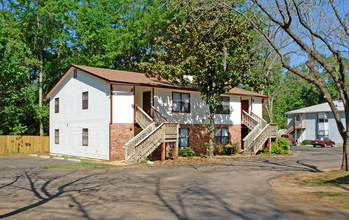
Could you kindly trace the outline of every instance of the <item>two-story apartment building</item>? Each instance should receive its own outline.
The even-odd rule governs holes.
[[[168,142],[178,147],[191,147],[198,153],[205,153],[204,142],[208,142],[208,133],[205,125],[209,123],[208,119],[209,113],[208,106],[194,87],[175,84],[171,82],[154,78],[148,78],[142,73],[75,65],[71,65],[45,97],[50,98],[50,152],[54,153],[109,160],[116,159],[128,159],[148,155],[156,148]],[[222,96],[222,101],[215,116],[216,132],[216,143],[229,144],[238,142],[240,147],[244,149],[244,140],[249,132],[263,119],[263,100],[266,96],[238,88],[233,88]],[[256,135],[264,127],[260,127]],[[242,122],[248,120],[249,124]]]
[[[297,138],[298,144],[304,140],[313,140],[319,137],[325,137],[329,138],[337,143],[343,143],[343,140],[338,130],[334,116],[327,102],[321,104],[315,105],[304,108],[286,112],[288,123],[288,132]],[[345,125],[345,117],[344,108],[342,102],[334,101],[339,111],[344,125]]]

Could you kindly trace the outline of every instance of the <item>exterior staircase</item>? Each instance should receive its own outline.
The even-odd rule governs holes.
[[[141,108],[137,105],[135,105],[135,117],[136,121],[140,126],[143,130],[139,133],[133,138],[125,144],[125,162],[132,162],[136,163],[139,162],[150,155],[155,149],[166,142],[173,142],[177,141],[178,123],[169,123],[152,105],[151,110],[151,114],[149,115]]]
[[[242,124],[246,125],[247,128],[251,130],[245,138],[243,139],[244,143],[244,153],[256,154],[262,147],[264,144],[268,139],[269,138],[273,138],[277,137],[278,133],[278,125],[276,124],[269,124],[263,119],[254,113],[248,114],[247,112],[243,111],[242,112]]]
[[[278,135],[276,136],[280,137],[282,135],[286,134],[290,134],[294,131],[295,127],[295,123],[294,122],[288,126],[287,129],[281,129],[278,131]]]

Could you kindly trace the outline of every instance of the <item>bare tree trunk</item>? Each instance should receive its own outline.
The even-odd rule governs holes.
[[[210,109],[210,113],[209,118],[210,118],[209,135],[209,158],[212,159],[214,158],[214,148],[215,132],[214,115],[211,109],[211,106]]]
[[[43,61],[42,52],[40,52],[40,62],[41,62],[39,70],[39,101],[39,105],[40,115],[39,122],[40,136],[44,136],[43,124],[42,117],[43,98],[43,91],[42,87],[43,87],[42,81],[43,77]]]
[[[341,168],[342,170],[349,171],[349,166],[348,162],[349,156],[348,152],[349,142],[349,132],[347,131],[346,130],[345,137],[344,139],[343,137],[343,152]]]

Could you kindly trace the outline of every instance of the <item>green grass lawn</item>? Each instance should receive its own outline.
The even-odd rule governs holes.
[[[308,181],[308,183],[314,186],[324,186],[337,185],[337,186],[341,184],[349,184],[349,172],[344,171],[340,170],[336,170],[332,171],[319,174],[318,177]]]
[[[335,170],[328,172],[320,173],[314,178],[307,181],[309,186],[320,187],[337,187],[349,189],[349,172],[344,171],[340,170]],[[345,209],[349,209],[349,192],[330,192],[322,191],[320,192],[316,192],[312,193],[318,200],[325,204]]]

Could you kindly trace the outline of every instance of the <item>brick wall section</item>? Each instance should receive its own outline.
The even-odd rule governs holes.
[[[112,160],[119,159],[125,159],[125,149],[124,147],[125,143],[134,137],[134,124],[111,124],[110,127],[111,136],[110,138],[111,152],[110,152]],[[180,124],[180,128],[189,128],[189,145],[197,154],[197,155],[206,153],[206,150],[204,146],[204,143],[209,141],[209,135],[206,126],[202,124],[189,125],[187,124]],[[241,148],[241,125],[214,125],[218,128],[229,128],[229,145],[239,141],[239,148]],[[170,149],[171,149],[170,144],[167,143],[166,150],[167,155]],[[156,150],[160,152],[160,147]]]
[[[188,128],[189,130],[189,147],[190,147],[195,151],[197,155],[206,153],[206,150],[204,146],[204,143],[209,141],[209,135],[206,126],[202,124],[189,125],[187,124],[180,124],[179,128]],[[228,128],[229,130],[229,143],[230,145],[236,142],[238,142],[239,143],[238,148],[241,149],[241,125],[219,125],[215,124],[216,128]]]
[[[116,123],[114,124],[110,124],[110,150],[111,160],[120,159],[125,159],[125,150],[124,146],[126,142],[127,142],[134,137],[134,124],[120,124]]]

